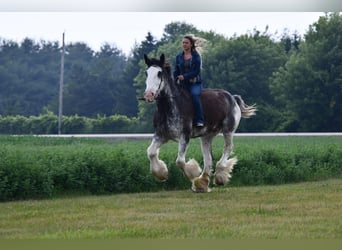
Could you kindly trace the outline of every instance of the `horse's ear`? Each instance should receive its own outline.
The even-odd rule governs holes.
[[[161,54],[160,59],[161,66],[164,66],[165,60],[165,55],[164,54],[165,53]]]
[[[150,66],[150,62],[151,62],[147,55],[145,54],[144,53],[144,57],[145,63],[149,66]]]

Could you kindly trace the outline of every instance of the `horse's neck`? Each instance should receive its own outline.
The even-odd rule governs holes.
[[[163,112],[165,116],[169,116],[174,114],[177,108],[177,107],[174,102],[175,102],[174,97],[174,93],[171,89],[167,88],[169,89],[163,89],[157,101],[157,107],[159,111]]]
[[[180,87],[175,85],[172,82],[166,83],[160,97],[157,102],[157,106],[160,111],[162,111],[167,112],[163,115],[170,117],[171,116],[175,116],[179,117],[181,115],[182,111],[182,103],[184,103],[184,101],[188,99],[185,95],[187,94],[183,91],[182,91]],[[170,81],[174,81],[171,78]]]

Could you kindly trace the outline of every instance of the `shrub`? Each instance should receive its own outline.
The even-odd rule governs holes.
[[[131,118],[121,115],[115,115],[107,117],[105,116],[99,116],[95,119],[76,115],[71,116],[63,116],[61,129],[63,134],[77,134],[100,133],[127,133],[139,131],[139,123],[137,118]],[[28,117],[20,116],[8,116],[4,117],[0,116],[0,134],[14,135],[47,134],[58,134],[58,117],[49,111],[45,111],[45,113],[38,116],[32,116]]]
[[[53,197],[60,194],[73,193],[100,194],[156,191],[158,190],[189,189],[191,184],[183,175],[182,171],[176,166],[175,161],[177,154],[177,144],[171,141],[161,148],[160,157],[169,167],[169,180],[162,183],[155,180],[149,172],[149,162],[146,155],[146,150],[150,141],[142,140],[135,141],[127,140],[120,141],[72,138],[46,138],[30,136],[0,136],[0,200],[5,201],[9,200]],[[237,186],[244,185],[279,184],[303,181],[310,181],[342,177],[342,158],[341,137],[333,137],[329,138],[259,138],[255,139],[247,138],[235,138],[235,152],[239,160],[233,171],[232,179],[229,185]],[[203,167],[203,162],[198,139],[191,141],[187,156],[187,158],[195,158]],[[214,143],[213,150],[214,164],[221,156],[223,140],[219,137]]]

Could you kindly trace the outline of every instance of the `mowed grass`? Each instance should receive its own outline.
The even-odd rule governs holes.
[[[193,194],[190,190],[153,192],[149,193],[121,194],[101,196],[88,196],[68,197],[45,200],[31,200],[0,203],[0,238],[5,239],[116,239],[129,238],[152,239],[301,239],[342,239],[342,179],[331,179],[323,181],[271,186],[237,187],[214,188],[211,193],[201,194]]]

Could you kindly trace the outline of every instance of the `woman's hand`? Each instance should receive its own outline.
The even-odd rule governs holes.
[[[183,75],[179,75],[177,78],[179,79],[177,80],[183,81],[184,80],[184,76]]]

